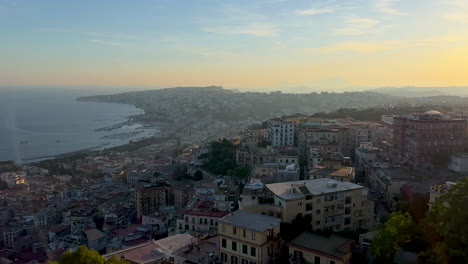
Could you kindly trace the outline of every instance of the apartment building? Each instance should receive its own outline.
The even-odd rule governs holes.
[[[144,183],[146,184],[141,184],[135,188],[135,194],[137,214],[137,219],[145,215],[150,215],[158,211],[160,206],[167,205],[168,191],[166,187],[154,186],[155,185]]]
[[[396,117],[394,120],[394,131],[392,156],[396,163],[404,164],[410,167],[418,167],[431,166],[440,157],[462,152],[465,150],[467,139],[467,120],[462,118],[456,118],[449,116],[437,111],[432,110],[424,113],[417,113],[404,117]]]
[[[219,253],[222,263],[239,264],[265,264],[270,263],[276,258],[280,245],[279,241],[280,225],[281,219],[242,210],[238,210],[218,220]]]
[[[275,147],[294,146],[294,123],[292,122],[277,118],[276,119],[272,119],[268,121],[268,139],[271,145]]]
[[[273,199],[274,207],[281,208],[282,222],[291,223],[294,218],[299,214],[312,217],[312,227],[314,230],[327,229],[335,231],[340,231],[347,228],[354,229],[360,228],[372,230],[374,221],[374,203],[367,198],[368,193],[368,189],[360,185],[348,182],[340,182],[326,178],[318,179],[270,184],[265,185],[268,192],[272,193]]]
[[[373,144],[362,144],[357,148],[355,150],[355,162],[356,176],[357,182],[362,182],[363,184],[366,180],[366,174],[370,166],[375,163],[381,163],[388,162],[389,157],[389,153],[387,149],[376,148]]]
[[[451,156],[450,159],[448,166],[449,169],[455,172],[462,173],[468,173],[468,153],[458,153],[456,154]]]
[[[320,264],[348,264],[352,254],[351,251],[351,244],[355,241],[335,235],[328,237],[322,236],[308,232],[304,232],[288,244],[290,259],[290,263],[295,264],[309,263]]]
[[[217,228],[218,224],[218,220],[228,214],[229,214],[229,211],[219,211],[213,208],[214,203],[211,201],[200,201],[194,204],[193,208],[184,210],[179,214],[181,215],[179,219],[177,219],[177,230],[179,233],[192,232],[213,233],[216,233]]]
[[[275,163],[266,163],[260,164],[252,168],[251,175],[249,182],[252,183],[262,183],[266,184],[268,183],[283,182],[299,180],[300,174],[300,169],[298,164],[283,165]]]
[[[337,129],[302,129],[299,133],[299,137],[298,142],[299,146],[303,149],[308,149],[310,148],[324,150],[330,152],[342,152],[346,143],[346,138],[345,129]]]

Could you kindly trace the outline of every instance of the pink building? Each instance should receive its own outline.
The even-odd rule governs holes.
[[[394,122],[394,127],[393,148],[392,155],[395,162],[401,164],[406,164],[412,167],[417,167],[430,166],[439,158],[447,157],[451,154],[463,152],[465,150],[467,131],[467,120],[462,118],[454,118],[436,111],[430,111],[423,113],[417,113],[404,117],[395,117]]]

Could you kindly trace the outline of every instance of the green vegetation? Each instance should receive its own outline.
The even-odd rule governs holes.
[[[397,249],[403,248],[405,244],[410,243],[415,237],[417,233],[417,227],[409,213],[394,212],[396,213],[392,213],[390,219],[382,225],[380,227],[377,232],[376,236],[374,238],[370,248],[371,253],[376,257],[383,260],[389,260],[393,259]]]
[[[457,185],[453,187],[434,202],[432,209],[428,212],[427,217],[423,223],[427,226],[427,230],[426,238],[430,244],[428,251],[423,255],[428,256],[427,263],[468,263],[468,195],[468,177],[465,177],[459,181]]]
[[[93,250],[89,250],[86,246],[79,246],[76,252],[72,252],[68,251],[63,254],[59,262],[48,262],[48,264],[91,264],[89,263],[98,264],[127,264],[130,263],[124,260],[120,260],[115,257],[114,256],[107,260],[101,256],[98,252]]]
[[[233,143],[227,139],[223,139],[220,141],[215,141],[211,143],[211,153],[202,154],[199,158],[206,158],[207,162],[204,168],[208,171],[215,174],[220,175],[228,175],[238,179],[245,179],[248,175],[248,168],[244,166],[240,166],[235,163],[235,147]]]
[[[441,263],[468,263],[468,229],[466,228],[468,225],[468,177],[464,177],[453,187],[435,201],[430,211],[427,211],[427,198],[423,195],[415,195],[410,202],[400,201],[397,210],[402,210],[407,212],[398,212],[392,213],[390,217],[385,223],[381,225],[371,244],[371,253],[375,256],[374,263],[393,263],[392,261],[397,249],[402,249],[420,254],[420,262],[432,264]]]

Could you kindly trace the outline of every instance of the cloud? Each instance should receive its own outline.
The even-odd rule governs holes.
[[[321,14],[334,12],[335,10],[335,8],[310,8],[312,9],[298,10],[297,9],[296,14],[303,15],[316,15]]]
[[[393,4],[397,1],[393,0],[376,0],[375,2],[375,6],[377,10],[378,11],[385,14],[392,15],[401,15],[404,13],[402,13],[393,7],[392,8]]]
[[[345,26],[341,28],[337,28],[333,30],[333,33],[337,35],[360,35],[369,33],[375,30],[372,28],[378,24],[379,24],[379,21],[371,19],[359,17],[354,17],[354,16],[346,19],[345,24]]]
[[[246,35],[250,35],[262,37],[268,37],[275,36],[278,30],[274,27],[270,25],[266,24],[252,24],[245,26],[236,26],[228,27],[230,26],[219,27],[203,28],[202,31],[213,33],[229,35],[235,35],[239,34]]]
[[[95,39],[91,39],[88,41],[95,43],[106,45],[113,46],[123,46],[123,44],[122,43],[109,41]]]
[[[321,53],[330,54],[328,53],[343,52],[366,53],[372,53],[381,51],[398,49],[415,47],[428,46],[432,46],[437,45],[464,40],[463,38],[453,37],[440,37],[436,38],[425,39],[415,40],[388,40],[380,41],[358,42],[345,42],[332,45],[312,50],[318,51],[317,50]]]
[[[376,41],[372,42],[345,42],[317,49],[320,53],[330,53],[346,51],[346,52],[369,53],[377,52],[378,51],[389,50],[397,48],[404,43],[401,41]]]
[[[441,16],[444,18],[444,19],[456,22],[467,23],[468,23],[468,13],[446,13]]]

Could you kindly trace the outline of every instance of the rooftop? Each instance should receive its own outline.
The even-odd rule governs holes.
[[[352,190],[364,188],[363,186],[359,185],[349,182],[341,182],[332,180],[328,178],[321,178],[323,179],[318,179],[298,181],[287,182],[279,183],[267,184],[266,187],[277,196],[285,200],[291,200],[304,198],[307,195],[320,195],[328,193],[332,193],[336,192]]]
[[[88,240],[97,240],[107,235],[104,233],[97,229],[88,229],[90,230],[85,230],[84,233],[85,233]]]
[[[289,243],[289,246],[294,246],[323,253],[332,256],[339,258],[342,258],[351,252],[345,246],[353,242],[352,240],[335,235],[329,236],[331,237],[326,237],[311,233],[305,232],[299,236]]]
[[[238,210],[218,220],[218,223],[223,223],[250,230],[261,232],[271,229],[280,224],[281,219],[264,215],[242,210]]]
[[[124,258],[132,263],[144,264],[145,263],[155,263],[161,260],[170,255],[174,252],[178,250],[187,246],[192,243],[193,237],[187,234],[179,234],[172,236],[133,247],[118,251],[110,254],[104,255],[105,259],[115,255],[119,259]]]
[[[317,167],[313,169],[309,172],[310,174],[319,175],[329,176],[336,177],[348,177],[352,174],[353,170],[353,168],[351,167],[343,167],[339,169],[328,168],[321,166],[317,166]]]

